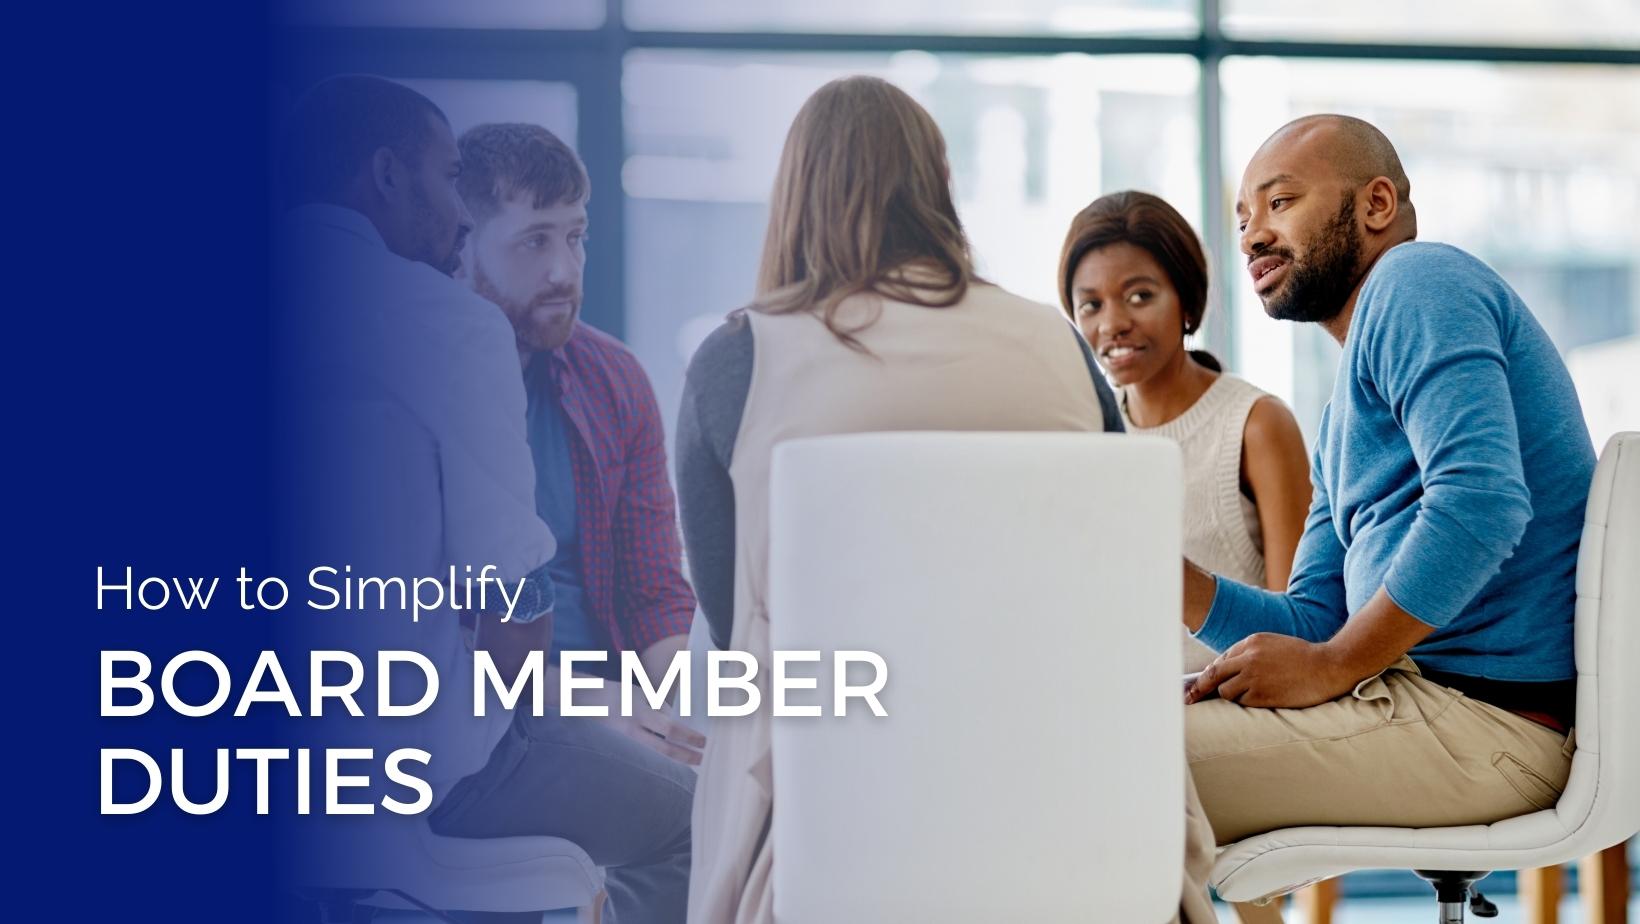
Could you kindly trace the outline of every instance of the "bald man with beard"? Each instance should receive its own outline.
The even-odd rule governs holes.
[[[1571,380],[1554,346],[1517,294],[1484,262],[1449,245],[1419,242],[1410,184],[1392,144],[1372,124],[1327,114],[1296,120],[1269,137],[1245,169],[1235,208],[1253,288],[1272,318],[1320,324],[1343,348],[1334,391],[1320,423],[1312,465],[1314,498],[1286,593],[1273,593],[1185,567],[1185,625],[1220,653],[1187,695],[1187,750],[1195,782],[1219,844],[1295,825],[1445,826],[1489,823],[1553,806],[1568,776],[1575,691],[1572,639],[1576,558],[1594,455]]]

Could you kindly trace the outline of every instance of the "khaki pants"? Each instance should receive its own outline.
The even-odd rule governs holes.
[[[1567,779],[1573,747],[1570,739],[1532,721],[1423,678],[1408,658],[1359,684],[1350,695],[1307,709],[1254,709],[1216,698],[1186,708],[1186,751],[1193,778],[1216,840],[1222,845],[1277,828],[1306,825],[1422,827],[1485,824],[1554,806]]]
[[[1209,878],[1215,857],[1213,833],[1207,821],[1190,775],[1186,773],[1185,859],[1179,915],[1173,919],[1173,924],[1212,924],[1217,921],[1216,913],[1212,905]]]

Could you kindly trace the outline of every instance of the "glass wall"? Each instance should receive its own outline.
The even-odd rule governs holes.
[[[1038,301],[1055,302],[1057,262],[1068,220],[1094,197],[1114,189],[1141,188],[1160,192],[1199,224],[1201,164],[1197,121],[1199,64],[1189,57],[1055,55],[1046,57],[943,55],[909,51],[885,55],[772,54],[642,50],[627,55],[623,79],[628,155],[621,176],[627,200],[628,340],[654,379],[664,412],[674,410],[685,364],[697,345],[729,311],[750,301],[767,215],[768,197],[787,129],[804,100],[823,83],[846,74],[874,74],[896,83],[928,107],[946,135],[959,209],[971,237],[982,276]]]
[[[530,81],[429,79],[406,77],[401,81],[423,93],[443,110],[451,121],[452,130],[458,135],[476,125],[493,122],[525,122],[544,126],[574,148],[577,142],[578,112],[576,90],[572,84],[561,82]]]
[[[287,22],[330,27],[438,27],[464,29],[596,29],[606,22],[605,0],[439,0],[287,0],[280,5]]]
[[[1263,57],[1228,59],[1223,65],[1225,189],[1233,197],[1243,165],[1268,135],[1294,116],[1320,111],[1361,116],[1381,128],[1395,144],[1411,181],[1421,239],[1455,244],[1488,262],[1517,290],[1564,354],[1640,333],[1640,105],[1640,78],[1632,68],[1450,62],[1315,61]],[[1268,321],[1243,277],[1225,286],[1232,295],[1240,368],[1258,384],[1290,399],[1308,436],[1331,389],[1339,349],[1319,328]]]
[[[368,71],[417,80],[461,125],[501,118],[540,121],[582,149],[595,182],[586,317],[626,340],[643,360],[670,420],[688,357],[711,326],[750,298],[776,163],[789,122],[806,96],[828,79],[851,73],[878,74],[904,87],[929,108],[947,135],[960,208],[985,276],[1028,296],[1052,303],[1057,254],[1068,219],[1093,196],[1123,188],[1143,188],[1169,198],[1202,232],[1216,269],[1204,342],[1234,370],[1290,401],[1310,436],[1329,390],[1338,350],[1319,330],[1267,320],[1246,283],[1229,216],[1242,165],[1265,136],[1293,116],[1322,110],[1354,114],[1380,125],[1397,145],[1411,175],[1423,239],[1451,242],[1488,260],[1521,293],[1564,353],[1584,395],[1594,436],[1640,423],[1633,402],[1640,389],[1640,142],[1640,6],[1630,0],[1355,0],[1326,4],[1281,0],[844,0],[822,4],[767,0],[351,0],[347,3],[287,0],[285,21],[320,38],[321,72]]]
[[[1324,4],[1305,0],[1222,0],[1223,28],[1229,36],[1265,39],[1309,39],[1326,41],[1519,46],[1595,46],[1633,49],[1640,38],[1640,5],[1630,0],[1409,0],[1336,0]]]
[[[1196,33],[1198,20],[1195,0],[1016,0],[1007,4],[986,0],[943,0],[939,2],[884,2],[880,0],[830,0],[824,3],[771,2],[767,0],[624,0],[626,22],[634,29],[657,30],[858,33],[907,33],[1109,35],[1185,35]]]

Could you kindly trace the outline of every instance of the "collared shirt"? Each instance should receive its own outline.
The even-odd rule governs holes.
[[[557,540],[557,549],[549,566],[556,596],[549,659],[557,664],[562,651],[609,651],[611,633],[588,612],[584,587],[579,522],[571,437],[573,430],[565,412],[547,359],[536,353],[526,367],[524,377],[527,402],[527,432],[535,461],[537,510]],[[596,663],[582,664],[581,670],[613,677],[615,665],[605,661],[600,671]]]
[[[568,426],[564,435],[570,458],[584,613],[607,632],[611,651],[640,651],[668,637],[688,634],[696,599],[683,575],[675,498],[668,476],[664,429],[652,387],[637,358],[619,341],[579,321],[568,341],[558,349],[532,357],[528,375],[531,405],[541,409],[555,399]],[[537,471],[555,471],[553,442],[534,439],[532,445]]]

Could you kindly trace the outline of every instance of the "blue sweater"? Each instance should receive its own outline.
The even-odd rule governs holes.
[[[1218,578],[1215,599],[1198,637],[1220,651],[1254,632],[1274,632],[1324,642],[1382,587],[1403,610],[1436,630],[1409,653],[1422,668],[1502,681],[1551,681],[1572,678],[1575,564],[1595,455],[1568,372],[1548,337],[1512,289],[1482,261],[1446,244],[1406,243],[1389,250],[1372,269],[1360,292],[1331,399],[1323,414],[1312,465],[1314,496],[1285,595]]]

